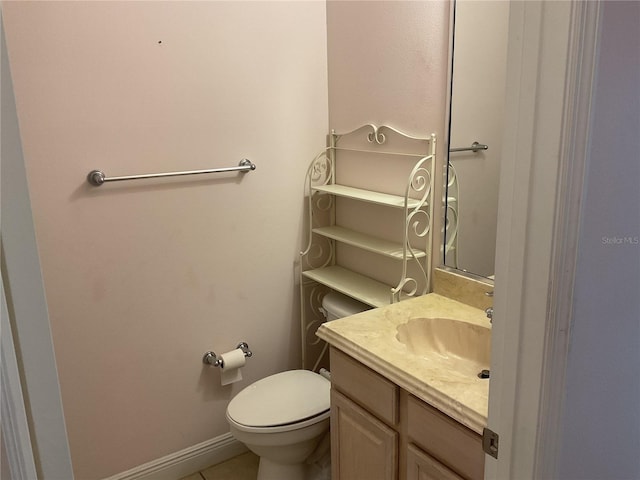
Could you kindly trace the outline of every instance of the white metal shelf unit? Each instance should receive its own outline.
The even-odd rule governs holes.
[[[433,226],[433,191],[436,141],[435,134],[424,138],[407,135],[392,127],[368,124],[345,134],[336,134],[333,130],[329,137],[329,146],[312,161],[307,173],[305,193],[308,199],[308,227],[306,248],[301,252],[301,290],[304,368],[309,368],[307,351],[309,346],[316,344],[315,331],[324,318],[320,310],[321,297],[330,289],[340,292],[375,308],[426,293],[430,287],[432,230]],[[360,155],[381,156],[385,163],[394,161],[395,157],[409,157],[412,166],[404,185],[394,186],[396,191],[404,190],[403,196],[336,183],[336,161],[347,152],[356,152]],[[336,197],[372,204],[372,208],[388,208],[398,210],[398,223],[391,226],[398,234],[399,241],[392,241],[374,236],[343,225],[336,225]],[[397,282],[393,284],[384,283],[338,264],[336,257],[337,244],[344,244],[397,261],[399,265]],[[386,145],[389,138],[399,139],[403,146],[402,151],[392,151]],[[347,145],[343,146],[344,139],[348,139]]]

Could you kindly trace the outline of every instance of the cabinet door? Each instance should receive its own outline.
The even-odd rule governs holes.
[[[407,451],[407,480],[463,480],[462,478],[435,459],[413,445],[409,445]]]
[[[482,448],[482,439],[480,435],[457,422],[431,406],[414,397],[410,396],[408,400],[408,438],[416,445],[444,464],[454,469],[464,478],[472,480],[482,480],[484,476],[484,467],[485,455]]]
[[[343,395],[332,388],[331,395],[331,439],[332,461],[332,480],[397,480],[398,472],[398,434],[393,430]]]

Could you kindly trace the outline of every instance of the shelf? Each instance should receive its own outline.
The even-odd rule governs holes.
[[[339,266],[331,266],[323,268],[305,271],[301,274],[308,278],[374,307],[379,307],[391,304],[391,287],[387,285]]]
[[[397,208],[404,208],[404,202],[405,198],[403,196],[387,194],[383,193],[334,184],[322,185],[312,187],[312,190],[326,193],[338,196],[367,202]],[[408,208],[414,208],[421,205],[421,201],[413,198],[408,198]]]
[[[402,243],[393,242],[374,237],[339,226],[330,226],[312,229],[314,233],[333,239],[342,243],[350,245],[375,253],[398,260],[404,260]],[[426,252],[414,248],[413,250],[416,258],[422,258],[426,256]]]
[[[304,193],[307,203],[309,217],[306,221],[305,241],[300,258],[301,327],[305,335],[302,345],[303,366],[317,372],[327,361],[325,344],[322,348],[312,334],[325,319],[320,302],[329,289],[374,307],[381,307],[427,293],[431,285],[432,246],[434,223],[434,201],[436,153],[436,139],[434,134],[424,138],[407,135],[392,127],[366,124],[350,132],[339,134],[332,130],[328,138],[328,147],[312,160],[307,170]],[[359,168],[358,188],[334,183],[344,159],[348,168]],[[371,154],[382,155],[377,174],[369,166],[353,162],[353,154],[342,155],[344,149],[367,157]],[[378,192],[373,180],[392,173],[396,180],[378,188],[395,194]],[[354,271],[338,265],[343,259],[342,254],[350,256]],[[414,157],[398,164],[395,159],[398,155]],[[449,205],[454,207],[452,215],[457,213],[457,202],[450,200]],[[372,277],[384,279],[387,283],[379,282],[364,274],[365,270]],[[361,202],[356,212],[352,210],[353,202]],[[401,146],[401,152],[395,151],[393,145]],[[315,268],[322,263],[330,266]],[[392,294],[396,287],[400,292]]]

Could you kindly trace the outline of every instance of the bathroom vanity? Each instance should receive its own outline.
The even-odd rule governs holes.
[[[318,330],[318,336],[331,345],[332,388],[331,393],[332,476],[333,480],[372,479],[483,479],[484,455],[481,435],[487,419],[488,379],[479,378],[476,371],[488,367],[488,347],[485,334],[489,332],[489,323],[483,311],[437,294],[429,294],[327,323]],[[468,358],[462,358],[456,348],[462,348]],[[444,320],[434,323],[428,320]]]

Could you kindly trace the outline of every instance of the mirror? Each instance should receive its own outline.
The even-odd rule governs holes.
[[[494,270],[499,178],[504,109],[509,2],[493,1],[456,0],[453,7],[452,44],[452,68],[450,77],[449,152],[446,182],[447,186],[443,259],[446,266],[492,278]]]

